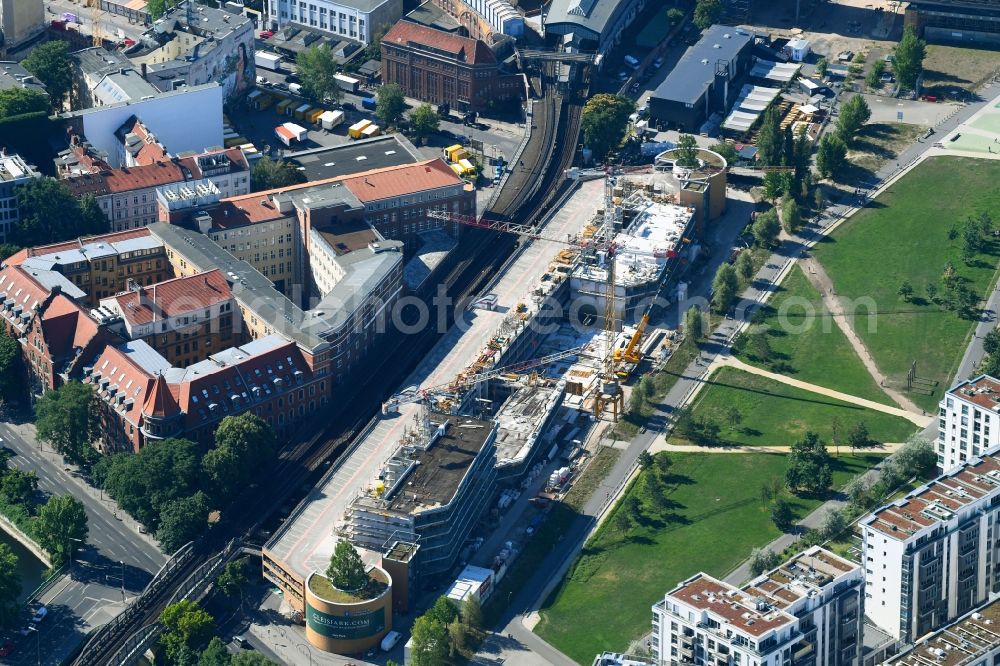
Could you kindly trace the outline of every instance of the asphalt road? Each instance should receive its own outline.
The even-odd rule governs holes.
[[[49,616],[41,623],[39,632],[25,637],[15,635],[17,649],[9,664],[60,664],[91,628],[106,623],[122,609],[122,596],[130,599],[137,595],[167,559],[147,537],[138,533],[134,523],[109,500],[102,501],[100,493],[87,485],[49,449],[40,451],[29,426],[1,423],[0,433],[5,445],[17,453],[10,463],[23,471],[33,471],[39,476],[39,490],[54,494],[71,494],[83,503],[88,517],[89,536],[86,544],[74,556],[74,564],[42,595],[40,602],[50,608]]]
[[[45,4],[46,8],[46,20],[61,19],[63,12],[69,12],[75,14],[83,23],[75,26],[82,34],[91,35],[93,26],[94,10],[84,5],[83,1],[67,0],[47,0]],[[130,23],[126,17],[106,12],[100,12],[99,24],[104,37],[108,39],[116,39],[120,34],[136,40],[147,28],[141,24]]]

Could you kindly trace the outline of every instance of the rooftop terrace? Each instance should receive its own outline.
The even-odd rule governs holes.
[[[983,656],[1000,651],[1000,599],[958,620],[944,629],[925,636],[909,650],[898,655],[886,663],[895,666],[965,666],[975,663],[982,663]]]

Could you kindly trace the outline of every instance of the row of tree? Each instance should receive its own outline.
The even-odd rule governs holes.
[[[415,666],[444,666],[456,659],[467,659],[472,655],[471,645],[482,638],[482,613],[478,599],[473,596],[466,597],[460,607],[445,596],[438,598],[434,605],[415,620],[412,629],[411,663]]]
[[[225,417],[215,431],[215,445],[203,455],[199,445],[186,439],[171,439],[149,442],[137,453],[119,453],[101,459],[92,469],[93,479],[135,519],[152,530],[165,550],[172,552],[204,531],[210,508],[223,508],[271,462],[277,452],[277,440],[269,425],[253,413]]]
[[[258,652],[243,650],[232,655],[225,644],[217,635],[215,618],[198,604],[190,600],[183,600],[166,607],[161,614],[160,621],[164,628],[157,646],[158,655],[157,664],[162,658],[168,666],[278,666]]]

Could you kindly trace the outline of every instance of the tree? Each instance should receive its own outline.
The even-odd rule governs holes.
[[[903,478],[926,477],[934,473],[937,465],[937,455],[931,442],[919,434],[915,434],[909,438],[905,444],[889,459],[900,471]]]
[[[781,118],[776,108],[771,105],[764,114],[758,135],[757,144],[757,159],[761,166],[782,166],[783,136],[780,127]]]
[[[402,116],[405,109],[405,101],[403,89],[398,84],[390,83],[379,87],[376,97],[376,114],[381,121],[387,126],[391,126],[396,124]]]
[[[38,439],[49,444],[62,455],[74,461],[83,460],[89,443],[93,424],[92,406],[93,394],[93,385],[70,381],[55,389],[45,392],[36,404],[36,429]]]
[[[214,500],[219,503],[253,480],[257,473],[271,462],[277,451],[277,439],[272,429],[264,420],[252,413],[248,412],[240,415],[224,417],[214,434],[216,445],[202,460],[202,467]]]
[[[635,102],[629,98],[619,95],[602,93],[592,96],[584,106],[581,122],[584,144],[592,150],[594,157],[599,160],[603,160],[611,150],[619,145],[625,133],[629,117],[635,111]]]
[[[791,184],[790,174],[786,172],[770,171],[765,174],[762,182],[764,198],[773,202],[789,191]]]
[[[788,465],[785,478],[787,487],[794,492],[803,491],[815,494],[825,492],[832,484],[831,460],[825,446],[819,439],[817,434],[812,432],[806,432],[803,439],[793,444],[788,457]]]
[[[865,78],[865,85],[870,89],[876,89],[880,86],[882,74],[885,72],[885,64],[883,60],[876,60],[872,65]]]
[[[638,392],[641,396],[647,399],[652,397],[655,391],[655,384],[652,377],[646,373],[640,380],[637,386]]]
[[[911,25],[905,29],[901,39],[894,50],[893,59],[893,67],[900,86],[914,91],[923,68],[923,61],[926,55],[926,42],[918,37],[915,29]]]
[[[421,139],[425,139],[438,130],[440,117],[433,109],[430,104],[423,104],[414,109],[410,114],[410,124],[417,137]]]
[[[906,302],[910,301],[913,294],[913,288],[911,284],[908,280],[904,280],[897,292]]]
[[[749,567],[752,576],[756,577],[763,573],[771,570],[777,567],[781,562],[780,556],[769,549],[764,549],[756,548],[752,550],[749,560]]]
[[[7,240],[23,247],[53,243],[106,232],[109,228],[108,218],[101,212],[91,194],[77,200],[64,182],[44,177],[31,179],[16,188],[20,219],[11,229]]]
[[[482,630],[483,624],[483,618],[481,606],[477,597],[470,595],[463,600],[460,610],[460,616],[468,631],[477,634]]]
[[[234,654],[229,662],[230,666],[282,666],[279,664],[269,659],[258,652],[247,650],[242,650]]]
[[[5,624],[13,619],[20,609],[16,606],[16,602],[22,590],[21,576],[19,572],[17,555],[6,543],[0,543],[0,624]]]
[[[750,356],[759,362],[766,363],[770,361],[773,353],[769,343],[768,334],[763,331],[756,331],[747,336],[746,349]]]
[[[651,470],[654,464],[654,459],[652,455],[647,451],[642,451],[637,458],[637,462],[642,470]]]
[[[8,88],[0,91],[0,118],[7,118],[30,113],[47,112],[49,108],[49,101],[42,93],[37,90],[29,88]]]
[[[719,266],[712,284],[712,306],[715,311],[719,313],[726,313],[733,306],[738,296],[739,282],[735,268],[728,263],[724,263]]]
[[[330,560],[326,575],[333,586],[344,591],[357,591],[365,587],[369,580],[362,560],[355,547],[348,540],[341,540],[337,544]]]
[[[773,523],[780,531],[787,531],[792,525],[795,518],[794,513],[788,501],[780,497],[773,502],[771,509],[770,516]]]
[[[685,312],[683,324],[685,337],[695,342],[701,339],[704,334],[703,314],[699,306],[693,305]]]
[[[0,333],[0,396],[4,401],[13,402],[19,400],[25,392],[24,385],[22,356],[20,344],[10,335]]]
[[[653,457],[657,472],[661,477],[666,475],[669,471],[672,464],[672,460],[666,452],[660,452]]]
[[[148,12],[153,20],[161,17],[166,11],[168,7],[168,0],[147,0],[146,7],[147,12]]]
[[[249,581],[247,575],[246,558],[240,558],[226,564],[223,571],[217,578],[215,582],[220,591],[226,596],[232,598],[239,596],[242,597],[243,592]]]
[[[206,527],[210,507],[207,496],[203,492],[199,491],[193,495],[170,501],[163,505],[159,518],[159,526],[156,532],[156,536],[161,545],[168,553],[172,553],[188,542],[198,537]]]
[[[199,657],[198,666],[230,666],[230,655],[226,646],[218,636],[212,638],[208,645]]]
[[[780,224],[778,220],[777,214],[773,209],[762,213],[758,214],[756,219],[751,228],[755,241],[760,246],[765,248],[773,246],[780,231]]]
[[[261,191],[287,187],[306,182],[306,176],[294,165],[283,160],[274,160],[265,155],[256,161],[251,171],[251,181],[254,191]]]
[[[73,79],[72,61],[69,55],[69,43],[61,40],[55,40],[40,44],[32,49],[27,58],[22,61],[24,68],[36,76],[44,84],[52,102],[52,106],[57,109],[61,108],[63,99],[71,90]]]
[[[963,259],[966,263],[970,263],[974,259],[975,255],[982,251],[983,245],[983,240],[980,234],[980,230],[977,224],[970,220],[963,229],[963,246],[962,251]]]
[[[36,536],[42,548],[52,555],[53,565],[57,566],[71,559],[71,552],[84,543],[89,532],[87,516],[82,502],[68,494],[61,496],[51,496],[40,509],[34,524]]]
[[[626,535],[633,526],[633,522],[628,513],[622,510],[616,511],[612,519],[611,526],[613,530],[622,536]]]
[[[697,0],[693,16],[693,22],[698,28],[703,30],[717,23],[721,17],[722,11],[722,5],[720,0]]]
[[[680,167],[693,168],[698,166],[698,150],[695,137],[689,134],[681,134],[678,139],[676,150],[677,157],[676,164]]]
[[[794,199],[789,196],[783,201],[781,211],[782,225],[788,235],[793,235],[798,231],[802,224],[802,217],[800,208]]]
[[[417,618],[412,627],[412,648],[411,653],[413,666],[441,666],[446,663],[449,650],[447,628],[440,621],[425,614]]]
[[[449,649],[449,653],[452,658],[458,657],[465,652],[466,632],[465,628],[458,618],[457,618],[447,625]]]
[[[842,510],[834,509],[829,509],[825,514],[820,532],[824,540],[830,540],[835,538],[843,532],[847,528],[848,522],[846,515]]]
[[[733,164],[739,159],[739,155],[735,148],[731,144],[724,142],[720,142],[710,146],[709,149],[721,155],[729,164]]]
[[[683,21],[685,16],[684,12],[678,8],[674,7],[667,10],[666,14],[669,25],[672,27],[677,25]]]
[[[929,301],[933,303],[936,302],[936,298],[938,290],[937,285],[930,281],[925,288],[926,293]]]
[[[735,264],[735,269],[738,276],[744,283],[750,281],[754,274],[753,255],[748,251],[742,251],[737,257]]]
[[[817,61],[815,65],[815,69],[818,76],[822,78],[825,77],[828,71],[829,63],[825,57],[820,57]]]
[[[847,164],[846,156],[847,152],[846,144],[840,137],[830,134],[825,134],[821,139],[817,150],[816,165],[820,174],[825,177],[832,177],[840,173]]]
[[[160,642],[170,659],[177,663],[179,657],[192,651],[198,652],[207,646],[215,633],[214,618],[196,603],[189,600],[183,600],[165,607],[160,617],[160,622],[164,627],[164,631],[160,638]]]
[[[335,78],[337,68],[333,51],[328,44],[321,44],[299,52],[296,58],[296,71],[301,83],[302,90],[309,99],[318,103],[322,103],[328,100],[337,101],[341,98],[342,92]]]
[[[442,595],[437,598],[432,606],[426,611],[426,615],[438,621],[443,625],[446,626],[459,617],[459,608],[447,597]]]
[[[837,134],[845,144],[849,144],[855,137],[871,116],[871,110],[863,96],[857,94],[842,105],[839,115],[837,130]]]
[[[0,479],[0,498],[9,505],[27,505],[37,489],[38,483],[38,476],[33,472],[26,472],[16,469],[8,469]]]
[[[180,439],[167,439],[149,442],[136,454],[122,453],[113,455],[108,463],[103,487],[119,504],[127,512],[148,528],[155,530],[160,522],[162,508],[169,502],[190,496],[198,486],[199,468],[198,446],[192,441]]]

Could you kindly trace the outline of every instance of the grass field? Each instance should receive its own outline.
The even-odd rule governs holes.
[[[763,310],[765,318],[761,325],[766,328],[772,355],[768,362],[761,362],[743,349],[736,355],[745,362],[801,380],[888,405],[895,405],[875,382],[825,308],[820,295],[810,283],[800,267],[796,265],[781,284],[777,293],[772,296]]]
[[[879,442],[902,442],[917,429],[909,421],[782,384],[771,379],[754,375],[732,368],[723,368],[711,375],[708,385],[697,395],[693,408],[696,416],[711,417],[721,428],[721,444],[755,446],[788,446],[801,439],[807,431],[817,432],[823,441],[832,443],[834,418],[840,423],[839,441],[844,441],[849,430],[859,421],[864,422],[872,438]],[[730,425],[727,415],[731,407],[737,407],[743,420],[736,426]],[[668,440],[673,444],[685,443],[678,435],[672,435]]]
[[[722,578],[749,556],[751,549],[764,545],[780,534],[769,519],[769,510],[759,501],[760,486],[785,473],[785,456],[770,454],[673,454],[667,492],[670,505],[665,514],[655,515],[643,504],[644,522],[622,536],[605,523],[586,545],[568,575],[544,605],[535,632],[581,664],[591,664],[595,654],[605,650],[621,651],[650,628],[651,605],[679,582],[701,570]],[[878,455],[836,457],[834,480],[838,487],[879,461]],[[815,508],[821,500],[791,499],[799,518]],[[628,491],[642,497],[642,479]]]
[[[945,99],[955,99],[957,90],[971,91],[976,89],[992,77],[1000,67],[1000,51],[948,46],[932,44],[928,45],[924,64],[924,78],[922,92]]]
[[[854,167],[858,167],[872,173],[889,161],[895,159],[901,150],[915,142],[916,138],[923,135],[927,128],[923,126],[898,123],[872,123],[864,126],[852,144],[847,157],[848,161]]]
[[[859,316],[854,324],[884,374],[897,386],[903,386],[909,365],[916,359],[919,388],[911,393],[911,398],[922,407],[933,410],[953,376],[975,323],[926,299],[926,286],[932,282],[942,293],[941,276],[949,260],[966,286],[982,297],[992,283],[1000,250],[1000,244],[993,239],[970,267],[961,260],[962,236],[949,241],[948,230],[955,224],[960,231],[968,216],[986,211],[1000,224],[1000,163],[959,157],[937,157],[923,162],[869,205],[826,238],[814,251],[835,284],[839,295],[855,300],[871,298],[878,317]],[[915,292],[912,302],[904,302],[896,293],[904,281],[909,281]],[[868,315],[864,307],[853,308],[859,315]]]

